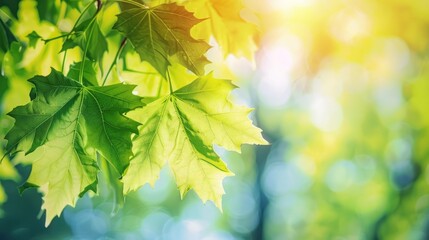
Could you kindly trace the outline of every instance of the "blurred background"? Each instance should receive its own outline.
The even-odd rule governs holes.
[[[215,74],[232,78],[240,88],[233,93],[236,101],[255,108],[252,117],[271,145],[267,146],[243,146],[243,155],[217,149],[235,175],[224,180],[223,214],[211,203],[203,204],[192,192],[182,201],[168,168],[164,170],[154,188],[147,186],[127,197],[124,207],[115,214],[111,213],[115,206],[111,191],[106,183],[101,182],[100,194],[91,198],[87,195],[78,201],[76,208],[67,207],[59,219],[55,219],[47,230],[40,212],[41,196],[34,188],[19,195],[17,188],[28,176],[30,167],[5,158],[0,168],[1,185],[0,190],[1,213],[0,224],[0,239],[339,239],[429,239],[429,2],[425,0],[263,0],[245,0],[247,9],[241,13],[259,26],[258,49],[253,60],[220,53],[215,41],[210,42],[214,47],[207,55],[215,64],[228,65],[216,69]],[[2,71],[0,75],[0,133],[2,138],[14,123],[5,114],[18,105],[28,103],[30,86],[25,80],[36,74],[46,73],[51,66],[60,66],[62,59],[53,57],[61,50],[61,42],[45,45],[39,42],[35,48],[29,48],[22,54],[24,46],[13,42],[8,52],[0,49]],[[74,23],[75,16],[56,22],[63,8],[55,12],[57,1],[14,1],[0,0],[0,17],[21,41],[29,41],[25,36],[35,29],[39,34],[58,36],[64,27]]]

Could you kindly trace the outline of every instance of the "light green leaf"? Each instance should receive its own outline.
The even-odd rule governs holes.
[[[44,203],[43,207],[47,213],[46,224],[50,222],[55,215],[59,215],[66,205],[74,205],[78,195],[84,193],[90,189],[95,190],[97,166],[94,149],[101,153],[119,174],[123,173],[129,163],[132,152],[131,133],[137,133],[138,123],[124,116],[123,114],[142,105],[140,97],[132,95],[133,86],[121,84],[101,87],[92,86],[86,87],[52,69],[51,73],[47,76],[36,76],[30,80],[35,86],[36,97],[27,105],[18,107],[12,110],[9,115],[15,118],[15,124],[5,137],[8,141],[6,148],[8,152],[18,149],[33,154],[29,155],[30,159],[38,159],[33,162],[33,168],[27,186],[40,186],[44,195]],[[21,142],[31,142],[24,146]]]
[[[239,13],[245,9],[244,1],[238,0],[200,0],[196,1],[182,1],[187,10],[194,12],[196,17],[204,19],[207,18],[207,21],[202,22],[192,29],[192,36],[197,38],[206,40],[208,43],[213,36],[223,51],[225,57],[229,54],[233,54],[237,56],[243,56],[251,60],[257,48],[255,41],[258,35],[258,28],[253,24],[244,20]]]
[[[3,157],[5,157],[1,160],[0,165],[0,179],[8,179],[16,181],[18,181],[20,180],[20,176],[19,174],[12,163],[10,161],[7,156],[4,156],[4,154],[2,150],[0,148],[0,156]]]
[[[172,150],[172,149],[175,140],[171,138],[175,131],[168,125],[177,122],[177,118],[168,97],[164,97],[148,105],[139,111],[138,112],[142,119],[139,136],[134,139],[133,146],[134,157],[123,179],[124,185],[124,192],[127,193],[138,188],[146,183],[150,183],[153,186],[158,178],[160,171]]]
[[[204,74],[204,67],[208,62],[204,55],[210,46],[203,41],[196,40],[190,36],[190,29],[195,25],[201,21],[193,16],[193,14],[185,10],[186,9],[173,3],[171,4],[165,4],[150,8],[133,6],[130,8],[121,12],[118,16],[118,20],[115,25],[114,28],[122,32],[132,43],[139,54],[142,61],[147,61],[160,73],[165,77],[169,64],[169,56],[176,55],[179,62],[198,75]]]
[[[205,137],[217,145],[222,146],[229,150],[240,152],[240,148],[242,144],[269,144],[261,137],[261,130],[253,126],[247,116],[253,110],[246,107],[233,104],[228,98],[229,93],[237,87],[229,81],[212,79],[214,78],[210,75],[201,78],[191,84],[184,87],[175,92],[175,96],[182,100],[177,103],[179,108],[183,114],[188,120],[197,117],[204,119],[194,126],[196,132],[204,133]]]
[[[212,200],[220,209],[221,205],[221,198],[224,193],[222,182],[223,178],[232,174],[213,149],[213,143],[236,151],[240,151],[240,145],[244,143],[255,144],[268,144],[261,136],[261,130],[253,126],[247,116],[250,111],[247,107],[236,107],[228,98],[229,93],[235,86],[230,81],[213,79],[212,75],[200,78],[170,94],[163,97],[136,111],[136,114],[141,115],[142,123],[140,133],[134,140],[134,150],[135,154],[123,179],[125,192],[133,191],[146,183],[153,185],[158,178],[160,170],[168,160],[182,196],[190,189],[194,189],[203,201]]]
[[[31,173],[26,183],[21,189],[22,191],[29,187],[40,187],[40,190],[43,194],[43,202],[42,209],[46,211],[46,225],[47,227],[55,216],[59,216],[64,208],[68,205],[74,207],[79,196],[81,196],[89,190],[96,192],[97,188],[97,173],[98,169],[96,161],[94,159],[95,153],[90,154],[85,150],[83,141],[77,137],[79,125],[77,120],[72,117],[66,120],[74,121],[73,124],[64,129],[61,135],[59,133],[54,139],[50,140],[44,145],[38,148],[26,157],[32,160],[32,168]],[[73,111],[78,111],[79,106],[74,106]]]

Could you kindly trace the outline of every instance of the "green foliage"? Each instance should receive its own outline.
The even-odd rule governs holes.
[[[46,211],[46,227],[67,205],[75,206],[77,200],[90,190],[97,193],[98,176],[103,176],[115,193],[115,201],[119,207],[124,203],[124,195],[148,183],[154,184],[162,167],[168,162],[182,196],[193,188],[203,201],[212,200],[220,209],[223,192],[223,178],[232,174],[213,148],[213,143],[238,153],[242,144],[268,144],[261,136],[261,130],[255,127],[248,118],[251,109],[235,105],[229,98],[229,94],[236,87],[228,80],[217,80],[203,68],[209,63],[205,55],[210,46],[204,41],[194,37],[191,33],[192,27],[211,20],[195,18],[193,13],[175,3],[162,3],[150,7],[138,1],[70,1],[24,1],[19,5],[31,16],[37,16],[35,9],[42,15],[52,13],[48,16],[40,16],[40,24],[46,27],[30,26],[27,16],[18,14],[26,25],[12,19],[11,32],[18,32],[16,41],[9,46],[10,38],[3,22],[0,29],[2,57],[7,60],[5,79],[12,84],[27,84],[20,79],[26,77],[33,86],[30,92],[30,102],[23,105],[22,97],[16,107],[7,114],[14,119],[14,125],[4,137],[7,142],[5,149],[8,154],[23,152],[25,156],[16,156],[17,162],[32,164],[31,173],[21,190],[36,186],[43,195],[42,209]],[[133,69],[145,83],[137,81],[138,85],[129,85],[122,82],[137,82],[120,75],[129,70],[126,59],[136,53],[146,67]],[[75,20],[74,26],[68,26],[60,23],[66,15]],[[50,73],[36,66],[43,60],[51,68]],[[114,57],[107,49],[118,49]],[[145,93],[158,92],[156,96]],[[135,48],[125,47],[130,43]],[[6,160],[0,167],[5,168]],[[138,121],[132,120],[130,116],[135,117]]]

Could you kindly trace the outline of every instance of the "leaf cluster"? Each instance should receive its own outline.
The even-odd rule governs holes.
[[[234,104],[229,95],[236,86],[229,80],[218,79],[205,71],[205,66],[210,63],[206,56],[211,36],[225,47],[225,53],[249,55],[255,27],[241,18],[239,13],[243,6],[239,0],[215,1],[201,0],[178,2],[168,2],[153,1],[147,4],[140,1],[127,0],[115,1],[70,1],[61,1],[66,7],[67,12],[78,14],[74,25],[68,32],[54,37],[46,37],[33,29],[28,35],[28,48],[38,48],[40,41],[47,46],[61,40],[60,56],[62,60],[61,70],[52,68],[49,74],[39,74],[27,80],[34,86],[30,93],[31,101],[24,105],[17,107],[7,114],[16,121],[5,137],[7,153],[24,152],[26,161],[32,164],[31,173],[21,190],[35,186],[44,194],[42,209],[46,211],[46,226],[68,205],[74,206],[79,197],[89,191],[97,192],[98,174],[101,170],[118,192],[120,197],[148,183],[153,185],[158,178],[161,169],[168,164],[174,176],[182,197],[192,188],[203,201],[211,200],[221,209],[221,198],[224,193],[222,182],[224,178],[232,174],[213,148],[214,144],[239,153],[242,144],[266,144],[259,129],[254,126],[248,117],[252,109]],[[2,23],[0,30],[1,50],[8,51],[8,40],[12,38]],[[132,70],[138,73],[138,79],[127,79],[123,73],[131,70],[128,65],[141,66]],[[77,49],[82,60],[67,64],[71,53]],[[138,64],[131,64],[126,60],[135,54],[139,56]],[[54,10],[61,6],[49,2],[48,6]],[[117,10],[117,18],[112,21],[110,13]],[[109,52],[111,48],[118,50],[113,58]],[[54,21],[52,17],[47,17],[46,21]],[[106,65],[106,58],[112,62]]]

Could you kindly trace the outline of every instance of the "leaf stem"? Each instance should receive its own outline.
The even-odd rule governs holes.
[[[102,83],[102,86],[104,86],[110,73],[113,68],[117,63],[117,61],[121,53],[127,42],[127,38],[125,37],[121,42],[121,43],[119,47],[113,60],[113,61],[110,66]]]
[[[77,25],[80,21],[83,16],[96,1],[97,0],[94,0],[85,7],[76,21],[72,29],[72,30],[67,37],[66,40],[69,39],[70,33],[73,32]],[[65,63],[68,49],[66,49],[64,53],[64,55],[63,59],[61,72],[64,72]]]
[[[64,68],[67,54],[67,50],[65,50],[63,57],[62,63],[61,67],[62,65],[61,69],[61,72],[64,72]]]
[[[173,90],[171,78],[169,70],[167,68],[167,78],[169,85],[170,94],[173,94],[174,91]]]
[[[83,56],[82,57],[82,64],[80,70],[79,77],[79,81],[81,84],[83,83],[84,71],[85,62],[86,58],[89,48],[89,44],[91,40],[93,34],[93,30],[90,30],[90,32],[87,39],[86,38],[86,42]],[[96,17],[95,15],[94,17],[91,21],[88,26],[88,28],[93,28],[94,26],[95,21]]]
[[[46,39],[42,39],[43,42],[44,40],[45,44],[46,44],[50,42],[51,41],[62,38],[71,36],[72,35],[76,34],[75,31],[74,33],[72,29],[72,32],[62,35]]]
[[[82,64],[80,70],[79,77],[79,81],[81,84],[83,83],[84,71],[85,62],[89,47],[89,44],[91,40],[94,30],[89,28],[93,28],[97,18],[97,16],[100,11],[101,6],[101,2],[100,0],[96,0],[97,2],[97,8],[96,12],[91,20],[91,21],[88,26],[88,29],[90,29],[90,32],[88,37],[86,40],[85,48],[84,53],[82,59]],[[81,15],[82,17],[82,14]]]

